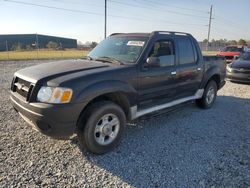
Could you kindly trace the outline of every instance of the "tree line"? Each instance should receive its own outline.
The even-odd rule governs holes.
[[[242,39],[237,40],[239,41],[235,40],[220,39],[218,40],[212,39],[209,43],[209,45],[215,45],[219,46],[220,45],[245,45],[249,47],[250,47],[250,39],[249,41]],[[206,39],[205,39],[201,42],[206,43],[209,41]]]
[[[36,43],[32,44],[25,45],[19,42],[18,42],[14,44],[13,44],[9,50],[14,51],[28,50],[32,50],[37,49],[37,45]],[[64,49],[61,43],[53,42],[54,41],[50,41],[46,44],[46,48],[48,49],[55,50],[62,50]],[[99,43],[95,42],[85,42],[87,43],[82,44],[84,43],[78,43],[78,45],[77,45],[80,50],[83,47],[89,47],[87,48],[92,49]]]
[[[26,44],[26,45],[19,42],[18,42],[14,44],[13,44],[10,49],[10,50],[14,51],[29,50],[33,50],[38,48],[36,43],[32,44]],[[46,48],[55,50],[58,49],[63,49],[62,44],[60,43],[55,42],[51,41],[50,41],[46,44]]]

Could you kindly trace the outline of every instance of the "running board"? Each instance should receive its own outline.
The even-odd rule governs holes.
[[[149,113],[153,112],[167,108],[183,103],[191,100],[200,99],[202,97],[204,90],[205,89],[198,89],[195,95],[187,97],[172,101],[172,102],[167,103],[155,106],[145,109],[143,109],[139,111],[137,111],[137,106],[134,106],[130,108],[131,112],[131,118],[132,120]]]

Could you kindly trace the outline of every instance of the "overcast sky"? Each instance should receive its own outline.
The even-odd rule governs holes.
[[[207,36],[209,13],[210,5],[213,4],[213,17],[211,31],[211,38],[218,39],[224,38],[229,39],[242,39],[250,40],[250,0],[153,0],[108,0],[108,10],[107,33],[110,34],[116,32],[150,32],[154,30],[171,30],[188,32],[192,34],[199,40],[204,40]],[[89,41],[99,41],[103,39],[104,33],[104,0],[10,0],[0,0],[0,34],[11,34],[34,33],[45,34],[64,37],[75,38],[82,42]],[[53,7],[55,8],[38,7],[45,6]],[[65,9],[64,10],[56,9],[57,8]]]

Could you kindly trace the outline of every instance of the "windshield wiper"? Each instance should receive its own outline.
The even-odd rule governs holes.
[[[92,60],[93,60],[93,58],[89,56],[84,56],[86,57],[82,57],[81,59]]]
[[[93,60],[98,61],[102,61],[110,63],[115,63],[122,64],[123,66],[124,63],[122,61],[112,57],[106,56],[103,56],[99,57]]]

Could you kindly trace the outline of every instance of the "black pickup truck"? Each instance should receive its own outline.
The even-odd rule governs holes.
[[[217,91],[225,84],[226,64],[224,60],[214,56],[203,57],[197,42],[190,34],[178,32],[156,31],[150,33],[119,33],[113,34],[104,40],[95,48],[89,54],[85,59],[59,61],[41,64],[20,70],[15,73],[11,86],[11,101],[14,108],[24,119],[36,129],[49,136],[56,138],[68,138],[76,133],[78,137],[80,145],[93,153],[102,154],[114,148],[120,140],[126,123],[143,115],[179,104],[191,100],[195,100],[198,106],[206,109],[211,107],[216,99]]]

